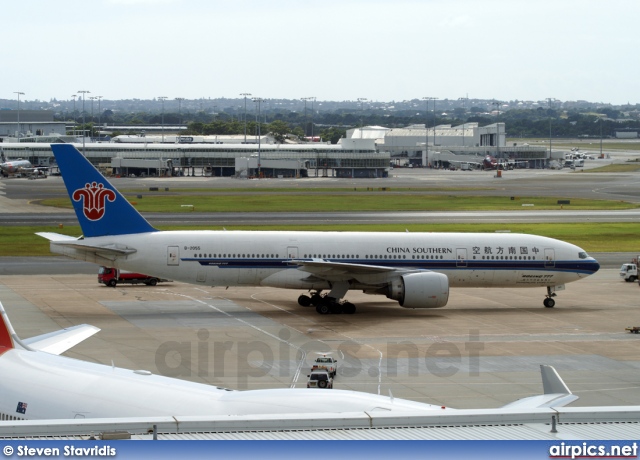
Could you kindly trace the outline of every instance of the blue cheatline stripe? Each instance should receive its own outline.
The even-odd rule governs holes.
[[[145,233],[156,231],[138,212],[74,146],[69,144],[51,144],[51,148],[55,157],[82,230],[85,237],[96,237],[100,236]]]
[[[458,270],[465,271],[472,270],[515,271],[537,271],[594,274],[597,270],[597,263],[587,263],[583,261],[555,261],[554,267],[545,267],[545,261],[505,261],[501,260],[467,261],[466,266],[457,266],[458,260],[435,260],[431,261],[409,260],[377,260],[373,259],[359,260],[341,260],[323,259],[328,262],[357,264],[388,267],[401,269],[444,270]],[[287,268],[296,269],[297,265],[286,265],[292,259],[216,258],[200,258],[196,257],[180,259],[185,262],[196,262],[203,266],[216,266],[222,269],[283,269]],[[311,261],[311,259],[294,259],[299,261],[304,260]]]

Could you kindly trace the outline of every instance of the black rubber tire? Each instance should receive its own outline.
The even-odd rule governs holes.
[[[106,284],[110,287],[116,287],[117,283],[115,279],[112,279]]]
[[[353,314],[356,312],[356,308],[355,305],[349,302],[345,302],[347,303],[343,304],[343,310],[342,310],[344,314]]]
[[[544,302],[543,303],[546,308],[553,308],[555,305],[555,300],[554,300],[551,298],[545,298]]]
[[[326,388],[327,386],[327,381],[323,380],[318,380],[318,387],[321,388]]]
[[[317,313],[324,315],[328,314],[330,313],[330,309],[328,305],[317,305],[316,308]]]
[[[311,304],[312,302],[310,297],[306,295],[300,295],[298,299],[298,304],[301,306],[306,307],[311,306]]]
[[[158,280],[154,278],[152,279],[151,279],[144,284],[146,284],[150,286],[156,286],[158,282]]]

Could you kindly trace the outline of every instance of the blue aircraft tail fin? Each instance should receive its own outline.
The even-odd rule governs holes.
[[[51,148],[55,157],[81,227],[85,237],[91,237],[152,232],[157,231],[144,218],[72,144],[51,144]]]

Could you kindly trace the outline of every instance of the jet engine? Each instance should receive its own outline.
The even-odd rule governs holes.
[[[434,272],[422,272],[420,273],[410,273],[393,280],[389,287],[389,291],[387,297],[398,301],[400,305],[405,308],[438,308],[443,307],[447,304],[449,293],[449,285],[447,276],[443,274]]]

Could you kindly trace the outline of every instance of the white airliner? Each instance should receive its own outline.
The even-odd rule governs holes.
[[[300,414],[387,411],[414,412],[455,410],[408,400],[347,390],[279,389],[238,391],[156,375],[144,370],[131,370],[77,360],[59,355],[100,330],[90,325],[81,325],[46,334],[22,341],[16,334],[1,303],[0,304],[0,420],[21,420],[177,416],[238,416],[268,414]],[[578,399],[567,387],[555,370],[549,366],[541,366],[544,394],[518,400],[503,407],[511,409],[531,409],[547,407],[561,407]]]
[[[34,167],[30,161],[20,158],[16,160],[8,161],[7,162],[3,152],[0,155],[0,173],[5,177],[17,174],[23,174],[44,175],[48,168]]]
[[[555,305],[554,296],[567,283],[584,278],[598,271],[599,263],[576,245],[536,235],[501,233],[413,233],[262,231],[157,231],[134,208],[71,144],[51,144],[52,148],[84,235],[78,238],[52,233],[37,233],[50,240],[51,252],[102,265],[205,286],[265,286],[309,291],[311,295],[300,295],[297,302],[303,306],[313,305],[319,313],[355,313],[355,305],[342,299],[349,290],[360,290],[368,294],[380,294],[397,301],[404,308],[438,308],[447,305],[450,287],[545,287],[547,291],[544,305],[550,308]]]

